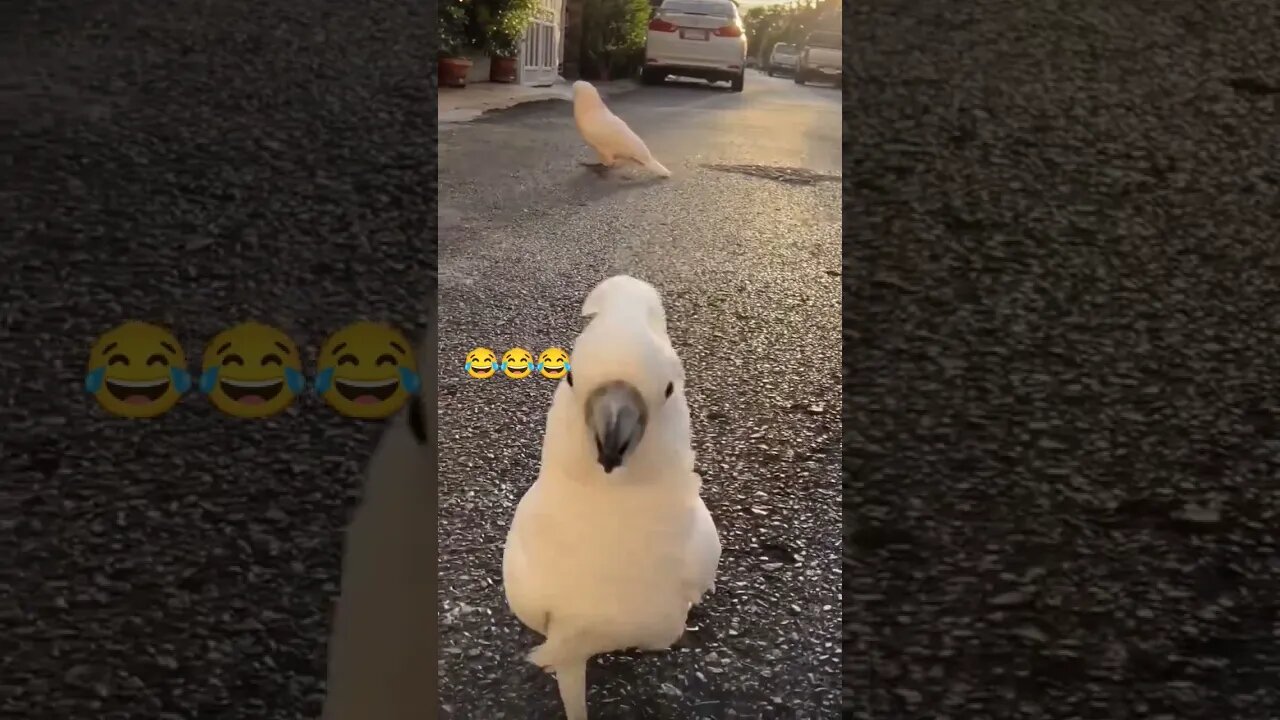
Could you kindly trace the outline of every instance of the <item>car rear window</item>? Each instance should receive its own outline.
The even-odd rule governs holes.
[[[721,0],[665,0],[659,9],[664,12],[727,18],[731,19],[735,17],[735,7],[732,3]]]
[[[806,42],[807,46],[814,47],[838,49],[842,47],[841,36],[839,33],[825,32],[815,32],[810,35]]]
[[[795,47],[790,44],[778,43],[780,44],[775,45],[774,51],[780,53],[791,54],[795,54]]]

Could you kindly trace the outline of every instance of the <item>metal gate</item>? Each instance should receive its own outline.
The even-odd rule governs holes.
[[[559,0],[542,0],[537,16],[529,25],[525,33],[520,52],[521,72],[520,83],[528,85],[545,86],[553,84],[558,75],[561,47],[561,32],[559,22],[559,10],[561,4]]]

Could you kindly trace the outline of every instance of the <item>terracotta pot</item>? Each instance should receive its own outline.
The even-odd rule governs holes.
[[[490,61],[490,79],[493,82],[504,83],[513,83],[517,81],[517,58],[511,57],[492,57]]]
[[[452,57],[438,59],[439,73],[439,85],[443,87],[453,87],[460,88],[465,87],[467,74],[473,63],[470,59]]]

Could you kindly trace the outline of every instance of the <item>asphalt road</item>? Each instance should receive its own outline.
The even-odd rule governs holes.
[[[804,87],[751,72],[742,95],[696,83],[644,88],[608,100],[675,176],[658,182],[616,171],[601,175],[578,163],[595,159],[573,129],[570,104],[558,101],[522,106],[467,124],[440,129],[441,236],[440,474],[441,692],[447,716],[459,718],[553,718],[562,716],[553,678],[523,659],[539,640],[507,611],[500,583],[500,552],[515,503],[537,475],[542,431],[554,384],[542,378],[470,380],[463,372],[463,357],[471,347],[569,347],[582,324],[577,314],[586,292],[606,276],[625,271],[654,283],[665,295],[673,341],[686,365],[695,440],[706,499],[725,543],[717,592],[692,618],[691,647],[660,654],[610,656],[592,664],[590,702],[593,718],[835,718],[839,702],[839,363],[840,91],[834,87]],[[784,167],[768,176],[713,169],[713,165]]]
[[[423,328],[434,281],[434,91],[429,82],[434,17],[423,6],[385,1],[349,6],[293,2],[37,2],[7,5],[0,15],[0,125],[4,171],[0,199],[0,574],[0,717],[123,720],[300,720],[317,718],[324,689],[326,646],[338,583],[343,533],[380,425],[344,419],[308,395],[279,417],[257,422],[225,417],[194,392],[158,420],[138,421],[108,417],[82,389],[92,339],[127,318],[168,324],[193,359],[218,330],[251,317],[285,329],[302,348],[308,372],[325,335],[360,317],[393,321],[412,334]]]
[[[846,415],[848,557],[845,569],[846,717],[878,720],[1060,718],[1273,720],[1280,716],[1280,443],[1280,75],[1280,5],[1266,0],[1136,2],[973,0],[962,3],[858,3],[846,5],[848,96],[845,121]]]

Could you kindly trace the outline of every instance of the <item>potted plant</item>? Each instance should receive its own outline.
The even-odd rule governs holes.
[[[521,45],[528,26],[535,17],[540,5],[539,0],[486,0],[478,9],[477,15],[485,18],[486,44],[491,59],[490,68],[490,80],[494,82],[512,83],[517,81],[517,64]]]
[[[439,85],[443,87],[465,87],[467,74],[472,65],[472,60],[463,57],[464,50],[471,44],[466,34],[468,19],[468,0],[443,0],[440,6],[439,17],[441,49],[438,61]]]

